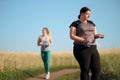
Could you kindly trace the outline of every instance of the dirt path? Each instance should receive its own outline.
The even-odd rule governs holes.
[[[54,80],[59,77],[65,74],[73,73],[79,71],[79,69],[66,69],[62,70],[55,72],[50,73],[50,79],[48,80]],[[26,80],[45,80],[45,74],[40,74],[42,75],[38,75],[34,77],[29,78]]]

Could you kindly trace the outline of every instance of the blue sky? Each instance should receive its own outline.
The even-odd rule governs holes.
[[[98,44],[98,48],[102,49],[107,48],[120,48],[120,36],[119,38],[120,30],[120,14],[120,10],[119,6],[120,2],[119,0],[0,0],[0,51],[9,51],[28,52],[39,52],[41,48],[36,45],[38,36],[42,33],[41,31],[43,27],[48,27],[50,30],[52,34],[53,41],[53,45],[51,48],[52,51],[72,51],[73,44],[69,37],[69,26],[73,21],[77,20],[77,17],[79,14],[80,9],[85,6],[89,7],[91,10],[91,15],[90,20],[92,20],[96,25],[97,31],[98,33],[102,33],[106,36],[104,37],[106,38],[97,40]]]

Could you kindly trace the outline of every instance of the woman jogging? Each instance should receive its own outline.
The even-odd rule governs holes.
[[[51,52],[50,51],[50,47],[52,44],[52,38],[50,32],[48,28],[44,27],[42,31],[42,36],[39,36],[38,39],[37,45],[40,46],[41,46],[41,55],[44,65],[46,73],[46,77],[44,78],[49,79],[50,75],[50,58]]]
[[[74,39],[74,42],[73,53],[80,66],[81,72],[80,77],[81,79],[79,80],[89,80],[89,70],[91,70],[92,76],[91,75],[91,80],[100,80],[100,70],[101,72],[100,68],[101,70],[100,65],[100,59],[99,52],[98,52],[95,40],[97,38],[104,38],[104,35],[102,34],[98,34],[96,33],[96,29],[95,24],[91,21],[89,19],[91,10],[87,7],[83,7],[82,9],[81,7],[80,14],[78,17],[78,20],[73,22],[72,23],[70,26],[70,37],[73,41]]]

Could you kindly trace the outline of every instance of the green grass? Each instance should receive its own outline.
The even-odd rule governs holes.
[[[35,75],[45,73],[45,71],[43,67],[43,62],[41,58],[40,54],[32,53],[28,54],[24,53],[8,53],[0,52],[0,80],[23,80],[28,77],[35,76]],[[55,53],[51,54],[51,59],[50,63],[51,61],[50,65],[51,70],[50,70],[51,72],[61,70],[67,68],[74,68],[78,67],[76,63],[77,63],[75,59],[74,59],[72,54],[68,53],[56,53],[54,54]]]
[[[21,70],[9,71],[1,72],[0,75],[0,80],[26,80],[26,78],[31,77],[33,77],[39,74],[45,73],[45,70],[42,68],[38,68],[36,69],[29,69]],[[68,69],[73,68],[79,68],[76,66],[54,66],[56,67],[51,67],[51,70],[49,71],[53,72],[58,71],[63,69],[67,69],[70,68]]]
[[[102,72],[101,76],[101,80],[120,80],[120,54],[101,54],[101,71],[102,69],[101,74]],[[79,78],[79,72],[77,72],[75,73],[67,74],[62,76],[55,80],[74,80],[78,78]]]
[[[25,80],[27,77],[31,77],[36,75],[39,74],[45,73],[45,71],[43,67],[43,63],[41,59],[39,54],[17,54],[13,53],[15,54],[0,53],[0,80]],[[100,54],[101,58],[101,67],[102,77],[101,75],[102,80],[119,80],[120,78],[120,52],[116,53],[112,52],[108,54],[104,54],[107,52]],[[56,53],[58,54],[52,54],[51,61],[51,69],[50,71],[52,72],[68,68],[77,68],[79,67],[77,62],[72,54],[66,53],[58,53],[60,54]],[[79,77],[79,74],[77,73],[75,73],[73,74],[68,75],[70,74],[66,75],[68,76],[64,75],[70,80],[73,79],[73,80],[76,78],[74,77]],[[61,80],[67,79],[63,76],[64,78]],[[72,75],[74,76],[71,76]]]
[[[42,70],[44,69],[36,69],[32,70],[34,69],[30,69],[28,70],[21,70],[9,71],[1,72],[0,75],[0,80],[25,80],[26,77],[30,77],[31,75],[31,77],[37,75],[39,73],[44,72]]]
[[[104,55],[106,54],[101,55],[101,61],[102,75],[102,80],[119,80],[120,78],[120,54],[119,53],[117,54],[108,54]]]

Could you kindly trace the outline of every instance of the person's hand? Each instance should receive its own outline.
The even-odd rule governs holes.
[[[86,44],[87,43],[92,43],[93,41],[94,40],[90,38],[86,38],[85,40],[84,38],[82,42]]]
[[[40,41],[39,46],[43,46],[43,43],[41,42]]]
[[[86,41],[88,43],[92,43],[93,41],[93,39],[89,38],[87,38]]]
[[[98,34],[99,38],[104,38],[104,35],[102,34]]]

